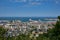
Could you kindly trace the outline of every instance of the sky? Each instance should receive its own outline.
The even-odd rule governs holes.
[[[55,17],[60,16],[60,0],[0,0],[0,17]]]

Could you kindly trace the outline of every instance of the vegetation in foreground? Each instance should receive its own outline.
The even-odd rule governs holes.
[[[1,27],[0,28],[0,40],[60,40],[60,16],[58,16],[59,21],[58,19],[55,26],[54,24],[55,28],[51,29],[48,30],[48,33],[45,34],[45,33],[41,35],[38,36],[40,37],[34,37],[30,38],[30,35],[26,35],[20,34],[19,36],[13,37],[4,37],[4,34],[6,31],[7,30]]]

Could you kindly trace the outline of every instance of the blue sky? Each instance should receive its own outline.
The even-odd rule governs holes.
[[[0,17],[56,17],[60,15],[60,0],[0,0]]]

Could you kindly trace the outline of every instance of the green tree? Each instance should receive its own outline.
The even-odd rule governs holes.
[[[6,40],[4,38],[4,34],[5,34],[7,30],[2,27],[4,26],[0,26],[0,40]]]
[[[48,36],[50,40],[60,40],[60,16],[58,16],[58,19],[54,28],[49,30],[48,32]]]

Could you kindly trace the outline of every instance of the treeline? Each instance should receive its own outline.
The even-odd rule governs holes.
[[[40,33],[39,37],[34,37],[30,38],[30,34],[28,35],[20,34],[19,36],[11,37],[4,37],[4,34],[7,30],[1,27],[0,28],[0,40],[60,40],[60,16],[58,16],[58,19],[55,26],[54,24],[55,27],[53,29],[49,29],[47,33],[41,34]]]

